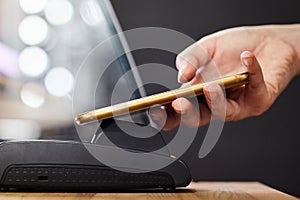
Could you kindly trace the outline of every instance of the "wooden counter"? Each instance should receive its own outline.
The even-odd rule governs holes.
[[[143,199],[152,200],[160,199],[161,200],[197,200],[267,200],[297,200],[297,198],[291,196],[278,191],[260,183],[256,182],[201,182],[197,183],[192,183],[189,187],[176,190],[176,192],[151,192],[147,191],[129,192],[124,192],[116,193],[112,192],[98,193],[0,193],[0,199],[7,200],[59,200],[63,199],[68,200],[81,200],[79,199],[88,200],[139,200]]]

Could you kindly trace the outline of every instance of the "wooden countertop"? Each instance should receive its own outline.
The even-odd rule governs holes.
[[[152,192],[148,191],[128,192],[124,192],[116,193],[112,192],[98,193],[0,193],[0,200],[35,200],[39,199],[48,200],[59,200],[63,199],[68,200],[116,200],[139,200],[141,199],[154,200],[158,199],[163,200],[174,200],[178,199],[183,200],[228,200],[297,200],[297,198],[288,195],[257,182],[201,182],[197,183],[192,183],[186,188],[181,188],[173,192],[157,192],[159,191]]]

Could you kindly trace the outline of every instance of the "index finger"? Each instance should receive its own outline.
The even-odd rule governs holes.
[[[186,49],[181,53],[177,56],[176,62],[176,66],[179,71],[178,78],[178,82],[180,83],[184,83],[190,81],[195,75],[197,71],[200,67],[204,67],[211,59],[212,49],[211,43],[213,43],[213,38],[212,40],[209,36],[195,43]]]

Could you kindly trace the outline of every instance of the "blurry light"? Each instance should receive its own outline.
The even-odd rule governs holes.
[[[40,137],[41,133],[41,128],[37,122],[29,120],[11,119],[0,119],[0,139],[3,140],[18,140],[33,139],[37,139]]]
[[[49,0],[19,0],[19,3],[21,8],[25,13],[32,14],[38,13],[44,10],[47,2]]]
[[[62,97],[67,95],[71,90],[72,92],[74,79],[72,73],[65,68],[61,67],[56,67],[49,71],[45,78],[45,86],[48,92],[53,95],[58,97]]]
[[[105,21],[105,17],[98,3],[94,0],[87,0],[82,3],[80,7],[80,13],[82,18],[85,23],[91,26],[94,26],[99,24]]]
[[[45,10],[45,14],[46,18],[49,22],[50,23],[54,25],[63,25],[69,22],[72,18],[74,13],[74,9],[72,4],[67,0],[50,0],[47,4]]]
[[[47,53],[42,49],[38,47],[27,47],[20,53],[19,60],[19,66],[21,71],[26,75],[32,77],[36,77],[42,75],[47,68],[48,67],[49,59]]]
[[[6,46],[0,43],[0,73],[5,75],[6,76],[14,78],[18,78],[20,75],[21,74],[19,69],[18,66],[18,52],[14,49]]]
[[[25,44],[30,45],[37,45],[41,43],[46,40],[48,33],[48,25],[45,21],[45,20],[38,16],[29,16],[25,18],[24,18],[22,22],[20,23],[19,28],[19,36],[20,38]]]
[[[22,102],[26,105],[32,108],[38,108],[42,106],[44,104],[45,100],[45,92],[42,86],[32,83],[27,83],[22,87],[20,95]]]

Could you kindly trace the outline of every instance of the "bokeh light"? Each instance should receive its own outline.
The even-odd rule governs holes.
[[[71,92],[73,88],[74,77],[70,71],[63,67],[56,67],[52,69],[47,73],[47,74],[44,81],[45,85],[46,88],[49,93],[54,96],[61,97],[65,96]]]
[[[38,47],[27,47],[20,53],[19,60],[19,67],[21,71],[22,72],[26,75],[32,77],[37,77],[43,74],[47,68],[47,66],[48,68],[49,58],[46,52],[42,49]]]
[[[19,36],[22,41],[23,42],[28,45],[37,45],[45,41],[48,35],[48,31],[49,31],[48,25],[45,21],[45,20],[38,16],[34,15],[33,16],[29,16],[23,19],[19,26]]]
[[[29,14],[33,14],[41,12],[45,9],[46,5],[46,4],[48,0],[19,0],[19,3],[21,8],[24,12]]]
[[[98,3],[93,0],[86,0],[85,2],[84,0],[80,6],[80,14],[82,18],[85,23],[91,26],[95,26],[105,22],[105,17]]]
[[[69,22],[72,18],[74,13],[74,9],[72,4],[67,0],[49,0],[46,6],[45,11],[45,15],[47,20],[53,25],[63,25]]]
[[[20,94],[21,99],[24,104],[32,108],[39,108],[44,104],[45,100],[45,91],[42,86],[39,85],[34,83],[26,83],[22,88]]]

